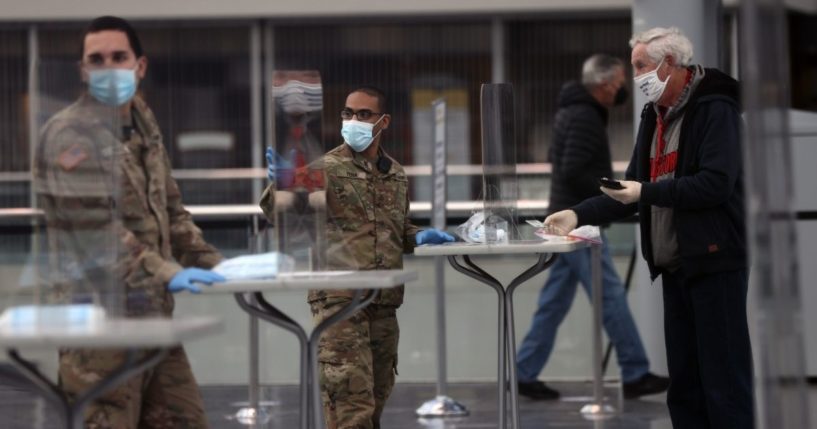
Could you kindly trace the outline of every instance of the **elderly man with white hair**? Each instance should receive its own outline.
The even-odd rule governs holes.
[[[749,271],[746,244],[743,173],[740,134],[739,82],[719,71],[691,64],[692,44],[677,28],[654,28],[633,36],[630,42],[635,85],[646,95],[648,102],[643,109],[634,152],[621,189],[601,188],[605,195],[588,199],[568,209],[553,214],[544,221],[569,231],[577,225],[601,224],[639,213],[642,250],[653,280],[662,276],[663,289],[665,341],[671,382],[667,400],[674,428],[754,428],[752,362],[746,307]]]

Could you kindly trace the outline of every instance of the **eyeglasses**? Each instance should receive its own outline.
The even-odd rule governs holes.
[[[356,111],[349,108],[344,108],[340,114],[341,118],[345,120],[349,120],[356,116],[358,120],[365,121],[372,117],[374,115],[383,115],[383,113],[372,112],[371,110],[367,109],[361,109]]]

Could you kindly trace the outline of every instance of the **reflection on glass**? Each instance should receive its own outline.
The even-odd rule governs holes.
[[[44,212],[44,224],[34,230],[33,264],[21,282],[39,290],[36,304],[93,304],[104,309],[109,316],[122,315],[125,299],[122,282],[118,281],[132,268],[122,252],[128,245],[139,247],[132,236],[126,237],[119,234],[122,229],[121,211],[129,205],[121,197],[121,164],[128,150],[120,141],[125,125],[117,107],[106,106],[85,95],[50,119],[42,128],[34,159],[33,185],[38,205]]]
[[[313,70],[296,70],[292,71],[275,71],[272,76],[272,93],[274,109],[274,125],[276,139],[272,145],[272,158],[276,168],[275,191],[277,250],[295,258],[295,270],[322,270],[325,264],[325,198],[323,169],[318,161],[323,154],[323,146],[320,141],[323,106],[323,93],[320,74]]]

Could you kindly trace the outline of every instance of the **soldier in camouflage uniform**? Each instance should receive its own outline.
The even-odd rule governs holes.
[[[144,101],[134,95],[137,82],[143,78],[147,64],[136,34],[126,21],[112,17],[100,17],[91,23],[83,38],[82,75],[90,90],[73,104],[57,114],[44,126],[36,153],[35,186],[40,206],[45,212],[49,252],[50,280],[59,301],[86,302],[89,295],[100,296],[110,309],[123,308],[128,317],[172,317],[174,304],[171,292],[184,289],[197,290],[193,282],[207,283],[224,280],[208,269],[223,259],[218,251],[206,242],[181,203],[179,188],[171,176],[171,167],[156,120]],[[183,347],[176,347],[154,367],[116,387],[88,407],[85,418],[87,428],[208,428],[200,394]],[[59,366],[60,386],[71,396],[82,393],[123,362],[124,350],[67,349],[60,351]],[[132,76],[110,78],[112,72]]]
[[[325,200],[327,215],[327,267],[333,270],[402,269],[402,254],[412,252],[415,244],[436,243],[454,240],[449,234],[435,230],[420,230],[409,222],[408,180],[402,166],[384,152],[380,145],[381,133],[388,128],[391,117],[385,113],[385,95],[372,87],[362,87],[349,94],[341,116],[344,120],[342,133],[345,141],[311,166],[313,170],[322,170],[325,177]],[[346,320],[331,327],[320,337],[318,357],[325,419],[329,429],[380,429],[380,418],[395,381],[399,332],[395,311],[403,303],[404,286],[382,291],[371,305]],[[308,295],[314,323],[318,324],[348,304],[353,296],[353,290],[311,290]],[[268,218],[274,222],[276,184],[272,183],[262,195],[261,206]],[[275,175],[271,170],[269,179],[274,181]]]

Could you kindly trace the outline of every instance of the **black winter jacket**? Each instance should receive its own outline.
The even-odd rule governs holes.
[[[622,204],[604,195],[587,200],[573,207],[578,217],[579,225],[605,223],[639,212],[642,252],[654,280],[661,272],[653,265],[650,220],[651,206],[672,207],[682,265],[685,275],[692,277],[703,274],[741,269],[748,267],[746,243],[743,172],[740,136],[741,128],[738,81],[715,69],[706,69],[705,75],[686,106],[680,136],[677,165],[674,179],[650,183],[650,150],[655,129],[657,115],[651,102],[644,107],[633,154],[626,174],[627,180],[636,180],[642,182],[640,202],[627,205]]]
[[[549,160],[553,166],[549,207],[550,213],[568,208],[586,199],[600,194],[598,182],[599,177],[612,177],[611,156],[606,129],[608,118],[608,112],[587,90],[583,85],[577,82],[569,82],[562,87],[559,98],[558,107],[554,123],[552,143],[549,152]]]

